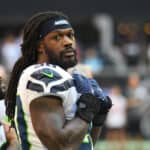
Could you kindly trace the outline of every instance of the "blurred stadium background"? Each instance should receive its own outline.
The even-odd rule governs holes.
[[[14,63],[20,55],[20,44],[22,40],[21,38],[23,25],[28,18],[35,13],[41,11],[56,10],[64,12],[69,16],[74,28],[76,32],[77,44],[79,55],[80,63],[84,64],[90,68],[94,76],[103,88],[105,92],[111,96],[114,105],[108,117],[98,142],[94,150],[150,150],[150,143],[149,145],[150,136],[150,60],[150,1],[146,0],[117,0],[113,1],[103,0],[77,0],[73,1],[67,0],[62,1],[54,0],[56,1],[44,0],[45,1],[37,0],[25,0],[27,1],[14,0],[10,1],[6,0],[2,0],[0,7],[0,63],[2,67],[0,67],[0,76],[3,76],[3,67],[7,70],[7,74],[10,75]]]

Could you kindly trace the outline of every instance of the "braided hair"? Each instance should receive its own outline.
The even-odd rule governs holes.
[[[68,19],[68,17],[62,13],[60,12],[49,12],[49,11],[47,12],[39,13],[30,18],[28,22],[25,25],[23,31],[23,42],[21,46],[22,55],[17,61],[15,64],[13,69],[11,75],[8,87],[5,98],[6,108],[6,113],[9,118],[9,119],[13,120],[15,112],[16,98],[17,87],[20,76],[23,70],[27,67],[33,64],[37,63],[38,57],[38,51],[37,51],[40,39],[39,38],[39,31],[40,25],[46,21],[51,18],[60,17],[64,17],[62,18]]]

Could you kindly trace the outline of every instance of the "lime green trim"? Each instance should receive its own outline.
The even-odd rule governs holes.
[[[17,92],[16,96],[20,96],[19,92],[18,94]]]
[[[32,145],[29,140],[29,133],[28,135],[29,131],[28,132],[29,128],[27,122],[27,116],[24,110],[23,104],[22,103],[20,98],[20,100],[22,109],[24,121],[26,126],[26,130],[25,128],[27,136],[27,141],[29,144],[29,150],[32,150]],[[22,145],[22,142],[20,138],[20,135],[18,122],[17,117],[18,119],[18,106],[16,106],[15,113],[15,123],[17,131],[17,133],[19,137],[19,141]],[[16,95],[20,97],[20,94],[18,94]]]
[[[82,142],[83,143],[90,143],[89,137],[91,136],[88,134],[86,134]]]
[[[6,116],[1,120],[6,123],[11,123],[11,120],[7,117],[9,116]]]
[[[28,135],[29,131],[28,132],[29,129],[27,123],[27,116],[23,108],[23,104],[22,106],[22,110],[24,114],[24,118],[26,125],[27,129],[26,130],[27,136],[27,140],[29,144],[29,150],[33,149],[32,148],[32,145],[29,141],[29,133]]]
[[[18,124],[17,120],[18,114],[17,115],[18,110],[18,106],[16,106],[15,113],[16,117],[15,115],[15,124],[18,136],[19,141],[21,144],[20,134],[18,128]]]

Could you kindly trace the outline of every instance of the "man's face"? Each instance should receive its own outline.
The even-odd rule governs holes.
[[[45,60],[49,63],[56,65],[58,65],[65,69],[72,67],[77,64],[77,59],[76,55],[75,42],[74,32],[72,28],[68,28],[66,29],[61,29],[53,31],[49,33],[45,36],[41,42],[43,46],[43,51],[45,55]]]

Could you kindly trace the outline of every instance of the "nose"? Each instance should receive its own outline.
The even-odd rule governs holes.
[[[73,41],[74,40],[71,40],[68,36],[64,36],[63,40],[63,44],[65,48],[69,48],[72,47]]]

